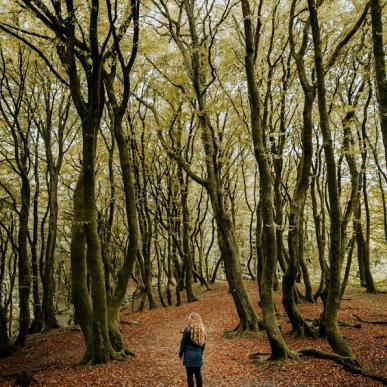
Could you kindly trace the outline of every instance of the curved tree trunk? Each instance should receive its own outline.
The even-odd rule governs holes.
[[[58,201],[57,197],[58,181],[58,177],[53,167],[50,171],[49,194],[49,204],[50,212],[49,210],[48,232],[46,248],[43,282],[43,293],[42,306],[45,328],[47,330],[53,329],[59,326],[56,320],[54,308],[54,293],[55,289],[54,270],[54,263],[56,242],[58,211]]]
[[[314,86],[309,85],[305,72],[303,58],[306,48],[305,42],[298,53],[295,52],[295,47],[293,39],[293,23],[295,0],[292,4],[289,26],[290,45],[292,54],[296,62],[298,73],[304,94],[303,118],[302,139],[302,156],[299,163],[297,171],[297,180],[296,185],[290,205],[289,220],[288,245],[289,259],[287,270],[283,278],[283,304],[292,325],[292,330],[294,335],[298,336],[311,335],[310,329],[304,321],[296,305],[294,297],[296,279],[299,274],[300,262],[300,246],[303,250],[302,242],[303,224],[303,215],[304,205],[309,185],[309,176],[312,163],[313,146],[312,141],[313,126],[312,115],[312,111],[315,94]],[[304,35],[307,35],[309,29],[304,29]]]
[[[19,280],[19,332],[15,344],[25,346],[26,338],[30,325],[30,315],[29,300],[31,284],[30,260],[27,248],[28,232],[28,224],[30,204],[30,186],[27,174],[22,176],[21,191],[21,205],[19,218],[18,247],[19,258],[18,262]]]
[[[240,253],[234,226],[225,205],[226,200],[224,183],[221,174],[221,166],[218,160],[219,155],[218,144],[216,141],[213,128],[207,111],[205,87],[206,81],[205,71],[203,69],[203,59],[200,53],[200,45],[199,38],[197,34],[194,10],[194,3],[188,0],[184,0],[184,5],[189,24],[192,45],[191,64],[192,72],[190,72],[191,81],[196,95],[197,105],[197,114],[201,131],[201,137],[206,158],[205,159],[207,174],[207,178],[206,187],[210,198],[215,220],[217,227],[218,242],[222,260],[225,268],[226,277],[229,284],[240,322],[233,333],[240,334],[246,331],[258,332],[258,318],[252,304],[249,296],[242,279],[242,274],[240,266]]]
[[[267,153],[263,140],[264,133],[261,125],[259,93],[255,76],[254,59],[255,50],[252,26],[252,17],[248,0],[241,0],[243,16],[246,52],[245,61],[245,67],[249,94],[251,126],[255,156],[258,164],[260,179],[260,207],[262,215],[262,221],[264,229],[262,235],[263,254],[262,259],[262,274],[257,276],[260,292],[263,316],[263,321],[268,337],[271,348],[271,359],[276,360],[282,360],[291,357],[291,353],[284,341],[276,319],[273,286],[274,274],[276,270],[277,260],[275,226],[273,212],[274,208],[273,185],[272,178]]]
[[[117,283],[112,295],[109,305],[109,328],[113,346],[118,351],[124,350],[124,343],[119,328],[119,313],[121,304],[126,292],[129,279],[132,273],[133,267],[139,248],[139,236],[137,208],[137,200],[134,187],[134,180],[133,169],[129,154],[129,148],[122,132],[122,118],[116,117],[114,124],[114,133],[118,148],[125,196],[126,211],[129,234],[129,243],[124,262],[118,274]]]
[[[79,323],[86,343],[86,351],[84,357],[85,362],[91,358],[94,350],[92,322],[93,318],[93,313],[91,303],[91,299],[88,291],[87,280],[86,247],[84,225],[83,202],[83,190],[82,171],[78,178],[76,187],[74,192],[73,201],[74,208],[71,235],[71,262],[72,300],[74,304],[75,314],[75,321]]]
[[[368,201],[368,197],[366,185],[367,184],[366,175],[364,172],[363,177],[363,193],[365,209],[366,219],[366,237],[364,243],[364,260],[365,278],[366,288],[368,293],[378,293],[375,286],[370,268],[370,226],[371,228],[370,221],[371,223],[370,215],[370,211]]]
[[[38,256],[37,251],[38,237],[39,215],[38,210],[40,189],[39,172],[39,161],[38,148],[39,136],[38,134],[35,146],[34,176],[35,186],[35,190],[33,202],[33,234],[31,244],[31,253],[32,275],[32,287],[34,304],[33,315],[34,317],[29,330],[30,333],[34,333],[42,331],[44,325],[42,313],[42,308],[39,291],[39,279]]]
[[[355,360],[353,353],[339,330],[337,319],[337,310],[339,306],[340,284],[340,269],[342,248],[341,247],[341,217],[339,197],[337,187],[336,164],[332,140],[329,125],[329,120],[326,100],[325,77],[325,70],[323,66],[323,61],[320,36],[320,30],[317,13],[316,5],[314,0],[308,0],[308,7],[310,16],[314,46],[314,53],[316,70],[318,101],[320,120],[320,125],[324,143],[323,142],[327,171],[327,178],[331,220],[330,229],[330,257],[329,280],[327,301],[321,323],[324,327],[328,341],[335,353],[349,358]]]
[[[385,58],[383,38],[382,8],[381,0],[371,0],[372,31],[373,41],[373,48],[375,63],[375,73],[377,90],[377,94],[380,114],[381,128],[385,152],[385,162],[387,167],[387,84],[385,64]]]

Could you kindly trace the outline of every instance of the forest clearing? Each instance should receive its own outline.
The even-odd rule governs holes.
[[[0,385],[12,386],[18,372],[23,369],[30,370],[40,386],[122,386],[165,387],[186,385],[184,368],[177,355],[182,330],[191,311],[198,311],[202,316],[209,335],[204,357],[203,384],[208,387],[227,386],[231,387],[268,386],[379,386],[383,384],[358,375],[354,375],[343,367],[329,360],[315,359],[308,357],[301,358],[279,365],[255,366],[248,356],[255,351],[268,352],[270,347],[262,331],[257,337],[224,338],[223,332],[233,328],[237,321],[237,314],[232,312],[232,300],[226,282],[218,282],[211,291],[199,290],[200,301],[183,305],[132,313],[125,308],[121,315],[123,335],[129,348],[135,352],[135,356],[125,360],[98,366],[79,365],[80,355],[85,351],[80,332],[65,328],[50,333],[31,336],[25,349],[2,361],[0,367],[0,375],[13,375],[0,379]],[[351,289],[339,313],[339,320],[344,321],[349,325],[341,328],[347,340],[351,342],[354,351],[366,370],[387,379],[387,312],[386,308],[387,294],[367,295],[359,288]],[[281,316],[279,320],[287,344],[293,349],[313,345],[326,351],[328,347],[324,339],[306,339],[290,338],[291,327],[281,307]],[[318,318],[321,311],[321,304],[302,303],[301,310],[305,317]],[[252,280],[246,283],[254,305],[258,302],[256,285]],[[359,315],[363,320],[384,321],[384,325],[361,323],[353,314]]]
[[[192,384],[215,386],[336,386],[370,386],[386,383],[387,193],[387,155],[386,0],[0,0],[0,372],[7,384],[160,386]]]

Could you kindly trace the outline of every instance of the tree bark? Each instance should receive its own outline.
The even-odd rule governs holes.
[[[38,239],[39,214],[38,212],[40,188],[39,173],[39,159],[38,148],[39,136],[38,134],[35,145],[34,170],[35,190],[33,202],[33,234],[31,244],[31,253],[32,275],[32,286],[34,305],[33,315],[34,317],[29,330],[30,333],[41,332],[44,326],[42,312],[42,308],[39,291],[39,273],[37,249]]]
[[[263,141],[264,131],[261,125],[259,93],[255,76],[254,60],[255,48],[252,27],[252,15],[250,9],[250,5],[248,0],[242,0],[241,3],[244,21],[245,43],[246,50],[245,61],[245,66],[249,96],[251,126],[255,156],[258,164],[260,179],[260,205],[264,230],[262,234],[263,238],[262,274],[257,276],[260,292],[263,316],[263,321],[268,337],[271,348],[271,360],[282,360],[291,357],[291,353],[284,341],[276,319],[273,289],[273,283],[277,260],[275,226],[273,212],[274,208],[273,185],[267,151]]]
[[[321,47],[320,30],[317,13],[316,5],[314,0],[308,0],[308,7],[310,15],[314,48],[314,55],[317,83],[318,104],[320,119],[320,125],[323,138],[323,145],[326,163],[331,222],[330,227],[330,257],[329,280],[327,301],[324,311],[321,323],[324,327],[328,341],[335,353],[356,360],[349,346],[340,332],[338,327],[337,316],[337,310],[339,306],[340,286],[340,269],[342,248],[341,247],[341,215],[339,198],[337,186],[336,164],[332,139],[331,137],[327,107],[325,83],[325,70],[323,66],[323,60]]]
[[[387,84],[385,64],[385,58],[383,38],[382,8],[381,0],[371,0],[371,11],[373,46],[374,58],[375,62],[374,66],[377,90],[377,94],[379,106],[381,129],[385,152],[385,162],[387,167]]]

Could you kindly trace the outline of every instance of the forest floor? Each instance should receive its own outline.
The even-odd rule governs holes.
[[[353,374],[331,361],[308,358],[299,358],[280,365],[255,366],[247,356],[253,351],[266,352],[270,350],[265,332],[260,332],[258,338],[244,337],[230,340],[223,336],[224,331],[235,328],[238,319],[226,283],[218,282],[211,291],[195,288],[200,301],[175,307],[159,308],[142,312],[132,312],[126,308],[121,314],[123,334],[127,345],[136,355],[124,361],[116,361],[103,365],[91,366],[78,364],[85,349],[81,333],[75,329],[63,328],[50,332],[30,336],[26,347],[0,363],[0,385],[12,386],[17,373],[24,369],[33,373],[38,385],[51,386],[134,386],[142,387],[161,386],[185,386],[185,370],[178,356],[180,338],[189,312],[195,311],[201,314],[208,331],[208,339],[204,355],[204,364],[202,371],[204,386],[209,387],[227,386],[234,387],[265,386],[377,386],[381,384],[365,377]],[[365,370],[372,373],[387,377],[387,325],[370,324],[361,322],[359,328],[342,326],[341,330]],[[346,295],[338,315],[340,320],[354,325],[359,323],[354,314],[366,320],[387,320],[387,294],[369,295],[359,288],[350,288]],[[288,337],[290,326],[283,312],[279,322],[290,349],[311,346],[329,351],[329,346],[324,339],[296,339]],[[305,317],[315,318],[320,314],[321,304],[301,303],[300,308]],[[254,305],[259,305],[256,282],[248,280],[247,285]],[[283,309],[277,292],[277,304],[282,313]]]

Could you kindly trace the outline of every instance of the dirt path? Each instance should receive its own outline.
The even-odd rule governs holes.
[[[266,335],[262,333],[258,338],[241,338],[230,340],[223,337],[223,331],[236,327],[237,319],[233,304],[225,283],[220,283],[210,292],[198,291],[201,301],[178,307],[161,308],[140,313],[131,313],[127,311],[122,314],[122,321],[138,321],[137,325],[123,324],[123,333],[128,346],[137,355],[125,361],[96,366],[81,366],[77,364],[83,353],[83,341],[80,332],[63,329],[46,334],[36,335],[30,338],[27,347],[9,358],[0,362],[0,375],[4,376],[16,373],[22,369],[32,370],[40,386],[134,386],[138,387],[165,386],[185,386],[185,370],[178,356],[178,351],[181,334],[185,324],[187,315],[192,311],[200,312],[208,331],[208,340],[205,352],[204,366],[202,372],[205,387],[231,386],[262,386],[377,386],[382,385],[359,376],[355,376],[346,371],[340,366],[328,361],[311,359],[299,359],[283,365],[271,365],[259,368],[255,367],[248,358],[249,353],[256,351],[264,352],[269,350]],[[387,377],[387,326],[363,324],[360,329],[347,327],[342,330],[364,367]],[[357,322],[351,313],[359,314],[368,319],[387,319],[385,309],[387,295],[365,295],[362,290],[355,290],[351,300],[344,301],[339,315],[340,319],[353,323]],[[287,339],[289,346],[294,349],[306,346],[313,346],[329,350],[325,340],[320,339],[311,341],[307,340]],[[321,305],[302,304],[301,308],[304,314],[310,317],[318,317]],[[255,282],[247,283],[254,305],[258,302]],[[283,316],[280,322],[283,332],[289,332],[289,325]],[[1,385],[12,385],[12,378],[0,380]]]

